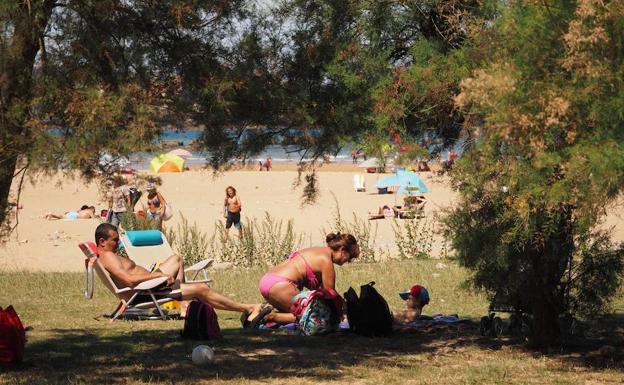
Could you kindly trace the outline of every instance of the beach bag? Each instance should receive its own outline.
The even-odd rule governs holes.
[[[25,342],[26,341],[24,328],[19,317],[12,306],[10,306],[3,310],[0,306],[0,365],[4,366],[8,366],[21,363],[23,359]]]
[[[205,302],[197,300],[192,300],[188,306],[185,318],[184,327],[182,333],[182,337],[187,339],[202,340],[213,340],[221,338],[221,334],[220,327],[218,323],[218,318],[213,306]]]
[[[307,336],[320,335],[332,332],[338,330],[339,320],[338,314],[333,305],[331,300],[324,298],[313,291],[307,291],[301,293],[294,297],[293,302],[300,301],[299,306],[301,310],[300,314],[295,314],[297,319],[297,329],[299,334]]]
[[[109,210],[107,210],[106,215],[106,220],[104,220],[108,223],[110,223],[112,222],[113,214],[113,210],[111,209]]]
[[[173,208],[170,203],[165,203],[162,213],[162,217],[163,221],[167,221],[171,219],[173,215]]]
[[[371,337],[383,337],[390,336],[393,332],[393,318],[386,300],[380,295],[374,287],[375,282],[371,282],[361,286],[359,299],[354,289],[350,287],[344,295],[347,309],[347,316],[350,327],[350,330],[360,335]]]
[[[142,195],[142,192],[138,190],[138,189],[134,187],[130,187],[128,190],[131,198],[131,208],[133,211],[136,204],[140,199]]]

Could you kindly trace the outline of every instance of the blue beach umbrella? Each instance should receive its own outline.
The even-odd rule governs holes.
[[[376,181],[375,186],[378,188],[387,188],[392,187],[396,188],[395,201],[396,206],[396,194],[420,195],[428,192],[429,191],[423,180],[416,174],[412,172],[403,170],[397,170],[396,174],[394,175],[382,178]]]
[[[397,193],[413,195],[420,195],[429,191],[427,187],[420,177],[413,172],[402,170],[397,170],[397,174],[382,178],[376,181],[375,186],[379,188],[388,187],[392,187],[397,188]]]

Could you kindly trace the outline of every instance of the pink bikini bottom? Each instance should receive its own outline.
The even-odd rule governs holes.
[[[269,272],[264,275],[261,279],[259,283],[259,288],[260,292],[264,298],[268,300],[269,292],[272,287],[276,284],[282,282],[287,282],[291,284],[297,288],[297,284],[291,280],[285,277]]]

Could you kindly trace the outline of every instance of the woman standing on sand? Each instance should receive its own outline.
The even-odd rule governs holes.
[[[147,214],[150,219],[158,221],[158,229],[162,230],[163,212],[164,211],[166,202],[162,195],[157,190],[156,183],[150,182],[147,186],[147,201],[148,209]]]
[[[236,189],[232,186],[228,186],[225,191],[226,191],[226,196],[224,202],[224,218],[226,218],[225,232],[224,236],[226,241],[228,240],[229,236],[229,230],[232,225],[239,230],[239,238],[242,238],[243,232],[240,220],[240,212],[242,208],[240,198],[236,194]]]

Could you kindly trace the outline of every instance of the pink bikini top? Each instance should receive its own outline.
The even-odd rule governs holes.
[[[305,265],[306,271],[306,277],[305,282],[298,284],[300,290],[304,286],[311,290],[315,290],[321,288],[317,278],[308,262],[299,251],[294,251],[289,255],[288,259],[290,260],[298,256],[302,259]]]

